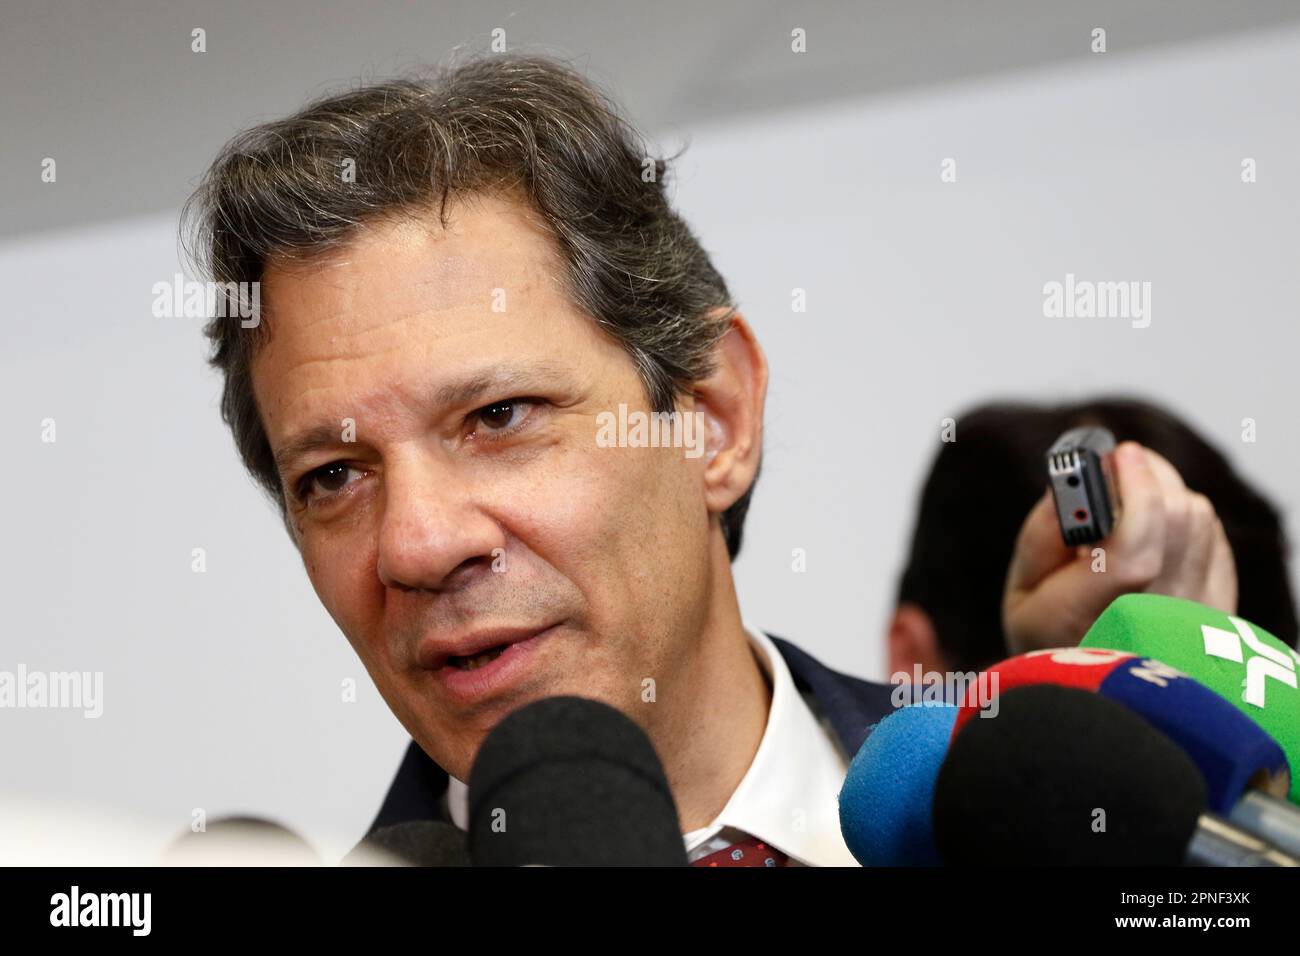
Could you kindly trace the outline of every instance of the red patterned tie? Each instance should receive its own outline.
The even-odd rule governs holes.
[[[777,867],[787,865],[788,856],[754,837],[746,837],[735,843],[694,861],[690,865],[700,867]]]

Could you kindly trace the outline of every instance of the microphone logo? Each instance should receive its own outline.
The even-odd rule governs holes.
[[[1266,683],[1269,678],[1278,680],[1292,688],[1297,688],[1296,651],[1290,651],[1290,655],[1261,641],[1247,622],[1237,617],[1229,616],[1235,632],[1209,625],[1201,626],[1205,654],[1225,660],[1245,664],[1246,670],[1243,698],[1246,702],[1261,709],[1265,707]],[[1253,653],[1248,660],[1244,655],[1243,644]]]

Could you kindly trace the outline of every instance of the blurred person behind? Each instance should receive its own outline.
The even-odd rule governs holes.
[[[956,418],[956,440],[944,444],[936,456],[921,493],[907,561],[903,569],[888,630],[887,650],[890,673],[912,673],[918,663],[923,672],[976,671],[1013,654],[1004,637],[1002,609],[1008,569],[1020,530],[1046,489],[1045,453],[1061,434],[1080,425],[1102,425],[1120,442],[1133,440],[1169,460],[1191,490],[1207,496],[1222,522],[1236,562],[1239,592],[1237,613],[1294,646],[1300,627],[1289,577],[1288,546],[1278,509],[1234,470],[1228,459],[1184,422],[1158,405],[1132,398],[1118,397],[1055,405],[1005,402],[981,404]],[[954,546],[978,541],[978,548]]]

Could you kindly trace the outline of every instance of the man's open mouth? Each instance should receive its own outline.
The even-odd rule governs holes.
[[[540,638],[554,629],[556,624],[539,628],[519,627],[501,627],[447,637],[440,641],[429,637],[417,648],[417,662],[422,668],[447,674],[473,671],[491,665],[504,654],[523,654],[518,648],[528,649]],[[454,649],[461,653],[447,653]],[[499,666],[507,667],[508,661]]]
[[[458,656],[452,655],[447,658],[447,663],[462,671],[470,671],[487,664],[499,657],[511,645],[503,644],[473,655],[465,656]]]

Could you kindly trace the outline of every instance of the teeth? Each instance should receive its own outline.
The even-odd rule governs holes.
[[[494,660],[504,652],[505,647],[503,646],[486,651],[474,656],[457,658],[452,661],[459,670],[470,671],[476,669]]]

